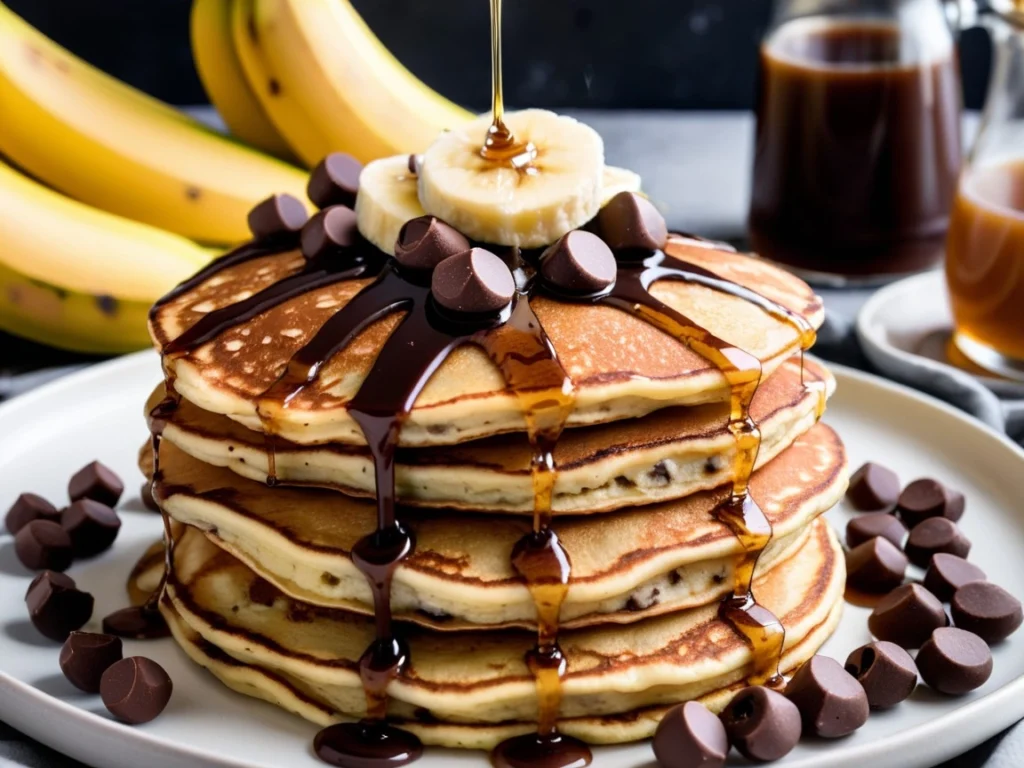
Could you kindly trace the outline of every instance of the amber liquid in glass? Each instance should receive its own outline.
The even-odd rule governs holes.
[[[999,356],[1012,359],[1024,375],[1024,159],[995,166],[965,171],[952,210],[947,247],[946,274],[955,322],[957,346],[973,361],[987,368],[998,370],[1000,366],[992,363]]]
[[[961,92],[956,56],[952,46],[918,62],[903,63],[904,49],[910,47],[897,26],[883,22],[800,20],[781,27],[762,47],[752,199],[749,224],[754,249],[770,259],[808,271],[865,278],[913,272],[935,264],[940,260],[961,161]]]

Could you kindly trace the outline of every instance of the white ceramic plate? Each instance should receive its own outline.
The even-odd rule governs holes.
[[[39,637],[27,621],[23,598],[30,576],[16,561],[10,536],[0,533],[0,719],[48,745],[101,768],[221,768],[313,768],[320,765],[309,749],[316,727],[275,708],[231,692],[186,659],[170,640],[127,643],[126,654],[147,654],[166,667],[176,686],[166,713],[148,725],[130,728],[110,720],[97,696],[78,693],[59,673],[57,646]],[[0,407],[0,510],[5,510],[20,491],[35,491],[60,504],[64,502],[68,476],[86,462],[98,457],[120,472],[128,484],[122,532],[114,549],[99,558],[74,565],[70,574],[97,597],[93,629],[101,616],[125,604],[123,585],[131,566],[160,532],[160,519],[140,506],[136,493],[142,478],[135,466],[136,451],[146,438],[141,405],[160,376],[156,356],[145,353],[96,367],[47,386]],[[863,374],[838,368],[839,389],[826,417],[845,439],[853,467],[870,458],[894,467],[904,481],[931,474],[965,491],[969,502],[963,526],[975,543],[970,557],[985,568],[991,579],[1019,593],[1024,580],[1024,453],[1003,437],[937,401]],[[990,681],[976,693],[959,699],[940,697],[921,685],[912,699],[894,710],[873,715],[866,726],[851,737],[834,742],[805,741],[779,765],[886,768],[928,766],[965,751],[1024,716],[1024,633],[994,649],[995,671]],[[868,639],[865,608],[848,607],[839,630],[824,650],[840,660]],[[654,764],[649,744],[594,749],[594,765],[608,768],[648,768]],[[484,754],[428,749],[421,768],[488,765]],[[848,512],[840,508],[829,514],[837,525],[844,525]]]

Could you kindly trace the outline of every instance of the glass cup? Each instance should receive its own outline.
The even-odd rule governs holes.
[[[941,0],[781,0],[776,3],[774,20],[762,42],[755,153],[749,227],[753,250],[819,284],[876,284],[936,265],[940,261],[961,162],[961,88],[956,47]]]
[[[991,13],[982,18],[993,40],[994,64],[980,130],[959,180],[951,217],[947,244],[946,275],[955,324],[954,343],[969,360],[994,373],[1024,382],[1024,7],[1019,11],[1007,0],[1004,13]]]

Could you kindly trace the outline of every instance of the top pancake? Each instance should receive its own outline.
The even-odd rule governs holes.
[[[662,331],[615,308],[536,297],[530,303],[577,390],[577,403],[568,423],[571,427],[640,416],[666,406],[722,401],[729,395],[726,379],[716,367]],[[203,409],[228,416],[259,432],[262,428],[256,405],[293,356],[331,316],[352,299],[370,281],[351,280],[302,295],[229,330],[199,348],[166,357],[165,366],[180,394]],[[458,348],[438,369],[416,401],[400,435],[402,446],[446,445],[526,428],[519,402],[485,353],[472,345]],[[303,445],[326,442],[365,444],[362,433],[346,409],[401,317],[397,313],[375,323],[323,366],[318,379],[274,418],[277,435]],[[766,377],[800,347],[799,331],[745,300],[694,284],[664,279],[651,287],[652,295],[730,343],[761,359]],[[303,257],[295,250],[230,267],[155,310],[149,327],[160,351],[207,313],[244,299],[302,268]],[[704,243],[672,235],[665,251],[749,288],[799,314],[817,328],[823,318],[821,301],[803,281],[758,259],[709,247]]]

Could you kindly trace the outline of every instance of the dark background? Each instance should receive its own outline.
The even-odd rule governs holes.
[[[771,0],[510,0],[504,3],[506,100],[513,106],[718,109],[748,108],[753,104],[758,42],[770,18]],[[190,59],[188,25],[189,0],[6,0],[7,4],[50,37],[106,71],[173,104],[197,104],[206,100]],[[490,105],[488,0],[352,0],[384,43],[415,73],[450,98],[479,111]],[[974,29],[963,36],[961,51],[967,106],[975,109],[981,104],[990,61],[986,34]]]

